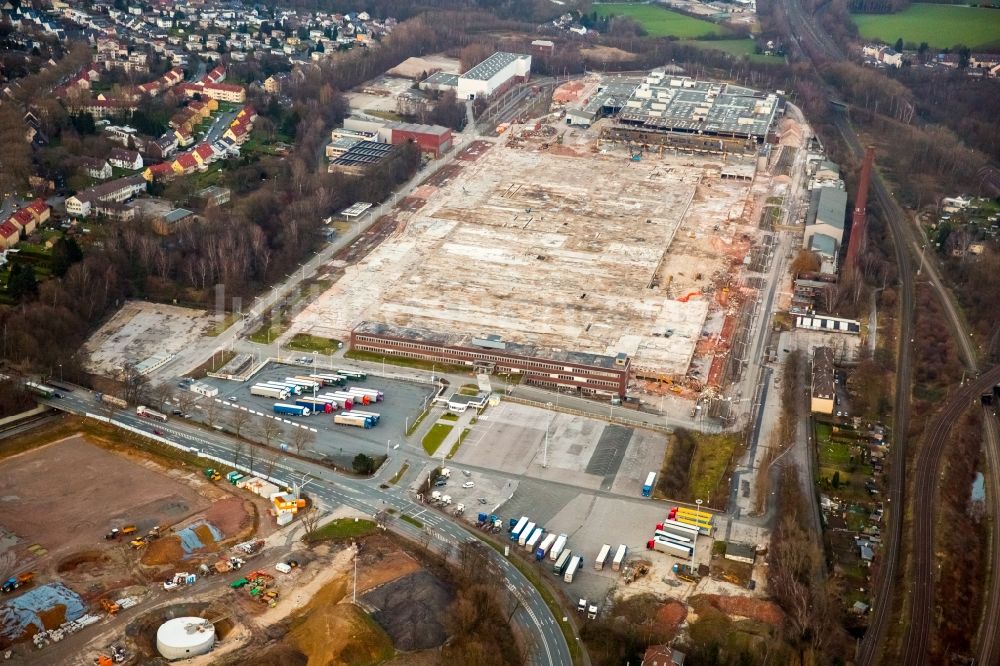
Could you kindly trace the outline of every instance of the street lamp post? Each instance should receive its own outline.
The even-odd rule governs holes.
[[[693,554],[693,566],[697,566],[697,549],[698,537],[700,533],[700,525],[701,519],[700,514],[700,510],[703,500],[701,499],[696,499],[697,510],[696,512],[697,520],[699,524],[695,534],[694,547],[695,551]]]

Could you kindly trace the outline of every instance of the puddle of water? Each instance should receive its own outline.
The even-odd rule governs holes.
[[[971,496],[971,502],[985,502],[985,481],[984,476],[981,472],[977,472],[976,477],[972,485]]]

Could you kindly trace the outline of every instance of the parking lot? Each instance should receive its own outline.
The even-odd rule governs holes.
[[[659,433],[610,424],[598,419],[576,416],[508,402],[504,402],[485,412],[455,458],[455,464],[464,463],[492,469],[509,474],[522,475],[577,486],[583,489],[603,490],[639,497],[647,473],[661,468],[666,448],[666,437]]]
[[[385,401],[358,408],[381,415],[379,423],[370,429],[333,424],[333,414],[314,414],[308,417],[281,416],[283,431],[275,441],[289,442],[293,428],[307,428],[315,437],[315,442],[304,450],[314,450],[317,455],[327,457],[346,465],[358,452],[370,455],[385,454],[388,442],[389,449],[402,444],[406,426],[416,418],[433,395],[433,385],[369,376],[365,381],[349,381],[346,385],[375,389],[384,392]],[[250,388],[258,382],[283,380],[287,377],[313,373],[312,367],[271,363],[249,380],[241,383],[207,377],[203,382],[219,388],[217,400],[223,416],[216,420],[225,425],[237,410],[254,412],[253,425],[259,428],[264,419],[275,416],[273,411],[274,399],[251,395]],[[210,398],[202,398],[199,402],[202,409],[193,411],[193,416],[205,420],[205,404]],[[332,387],[321,391],[341,390]]]

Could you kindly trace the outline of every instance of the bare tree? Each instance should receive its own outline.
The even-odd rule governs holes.
[[[252,474],[254,470],[254,463],[258,456],[258,447],[257,443],[251,440],[247,440],[247,455],[249,472]]]
[[[186,414],[190,412],[193,406],[195,399],[195,394],[188,390],[181,390],[176,396],[178,401],[177,404],[179,409]]]
[[[317,529],[321,515],[316,505],[312,505],[303,511],[298,512],[304,531],[304,536],[305,540],[310,540]]]
[[[283,433],[283,428],[278,420],[270,418],[265,418],[262,423],[260,430],[260,434],[264,442],[265,446],[270,447],[273,441]]]
[[[206,424],[210,427],[214,427],[219,416],[219,406],[214,399],[209,399],[205,404],[203,408],[204,419]]]
[[[252,419],[252,414],[248,411],[240,409],[236,409],[232,414],[229,421],[235,435],[238,440]]]
[[[291,435],[291,443],[296,453],[301,455],[303,448],[314,443],[316,439],[315,434],[304,428],[295,428]]]
[[[123,385],[125,400],[130,404],[142,404],[145,399],[148,386],[148,381],[147,377],[139,372],[135,363],[128,362],[123,365],[120,376]]]
[[[240,462],[240,458],[246,450],[247,443],[242,440],[237,440],[232,444],[233,456],[234,461],[233,463],[234,467],[239,467]]]
[[[265,477],[272,477],[274,469],[280,459],[280,455],[278,451],[271,449],[265,449],[260,452],[259,459],[261,463],[262,472]]]

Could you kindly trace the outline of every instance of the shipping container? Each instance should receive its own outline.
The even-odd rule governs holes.
[[[361,387],[348,387],[346,391],[357,393],[363,395],[367,395],[371,398],[371,402],[380,402],[384,400],[384,396],[383,392],[373,389]]]
[[[270,398],[281,400],[286,400],[289,398],[290,394],[288,390],[284,388],[280,388],[272,386],[258,384],[251,387],[250,391],[251,395]]]
[[[526,516],[522,516],[513,527],[510,532],[510,539],[516,541],[519,537],[521,533],[527,525],[530,519]]]
[[[365,381],[367,377],[366,373],[350,370],[341,369],[337,369],[336,373],[346,378],[357,381]]]
[[[136,409],[136,414],[143,417],[163,422],[165,422],[169,419],[166,415],[145,406],[138,406]]]
[[[578,556],[573,556],[563,576],[564,582],[568,583],[572,583],[575,576],[582,563],[582,557]]]
[[[544,533],[544,529],[540,527],[537,527],[526,541],[525,544],[525,551],[532,552],[540,542]]]
[[[556,560],[553,566],[553,573],[558,576],[563,574],[572,556],[572,551],[569,549],[564,549]]]
[[[285,415],[307,417],[311,414],[311,410],[307,407],[299,405],[283,403],[274,403],[272,408],[275,413]]]
[[[612,571],[619,571],[623,563],[627,553],[627,549],[626,545],[622,544],[618,547],[612,563]]]
[[[345,409],[350,410],[353,406],[352,402],[342,397],[338,397],[330,393],[324,393],[317,396],[317,398],[330,401],[331,404],[335,405],[337,409]]]
[[[684,536],[663,530],[656,530],[654,533],[654,538],[664,538],[678,543],[685,544],[690,546],[694,544],[694,540],[693,537]]]
[[[321,399],[306,397],[301,397],[296,400],[295,404],[300,406],[309,407],[314,413],[333,413],[334,407],[330,402]]]
[[[558,558],[563,551],[568,541],[568,535],[564,534],[560,534],[556,539],[550,550],[549,555],[550,559],[554,561]]]
[[[690,560],[693,552],[692,548],[668,540],[655,538],[647,542],[647,549],[654,550],[675,556],[681,559]]]
[[[518,544],[523,547],[528,539],[534,531],[537,526],[536,523],[529,521],[525,528],[518,537]]]
[[[354,410],[351,414],[370,417],[373,421],[373,425],[377,425],[380,420],[380,414],[364,411],[358,410]]]
[[[603,570],[608,556],[610,554],[611,546],[608,544],[603,544],[595,561],[595,565],[594,566],[595,570]]]
[[[366,417],[358,417],[346,412],[334,416],[334,423],[340,425],[346,425],[365,428],[367,429],[372,427],[371,421]]]
[[[558,536],[554,533],[547,533],[539,545],[535,555],[537,560],[542,560],[548,553]],[[539,557],[539,550],[541,554]]]
[[[300,395],[302,392],[302,387],[281,381],[267,381],[265,382],[261,382],[262,385],[285,389],[291,394],[296,395]]]
[[[346,378],[339,374],[323,373],[309,374],[309,378],[323,381],[325,386],[343,386],[346,382]]]
[[[687,537],[693,540],[695,535],[699,533],[699,529],[697,527],[670,519],[668,519],[657,525],[656,529]]]

